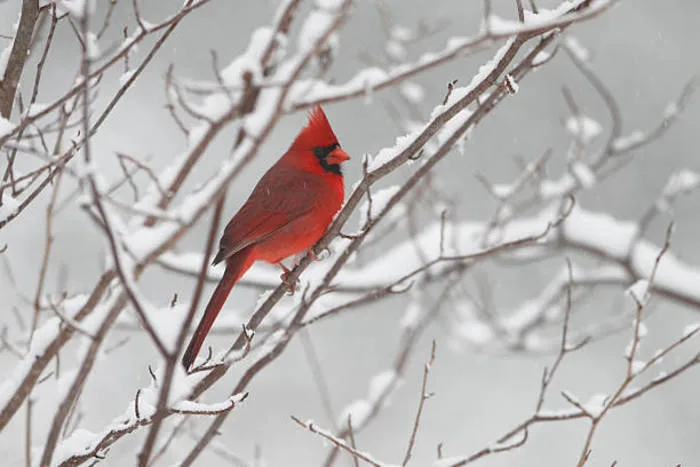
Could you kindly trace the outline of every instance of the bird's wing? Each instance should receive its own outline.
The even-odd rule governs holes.
[[[265,174],[256,186],[248,199],[227,225],[220,242],[219,252],[214,260],[214,264],[218,263],[246,247],[250,245],[261,241],[291,222],[312,210],[319,201],[320,182],[317,178],[298,169],[276,166]]]

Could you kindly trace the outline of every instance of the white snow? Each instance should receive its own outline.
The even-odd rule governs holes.
[[[480,320],[477,319],[473,319],[460,324],[458,331],[459,336],[465,339],[476,346],[484,346],[493,341],[495,334],[492,327]]]
[[[127,55],[131,55],[137,52],[139,48],[139,44],[136,42],[140,35],[139,29],[135,29],[130,35],[123,39],[119,47],[120,52],[124,50],[128,49]]]
[[[48,347],[53,341],[61,329],[61,321],[57,316],[49,319],[41,326],[37,329],[33,335],[29,350],[22,360],[18,363],[11,377],[5,378],[3,383],[0,386],[0,406],[2,406],[7,402],[7,398],[11,396],[27,375],[35,360],[43,355]],[[65,316],[72,319],[85,303],[87,299],[85,295],[76,295],[65,300],[62,306]]]
[[[337,421],[338,426],[346,426],[349,417],[351,417],[352,423],[354,427],[363,425],[368,417],[370,416],[372,408],[370,404],[365,400],[359,399],[348,405],[341,411]]]
[[[14,39],[10,40],[7,40],[7,44],[5,48],[0,51],[0,81],[4,80],[4,76],[14,42]],[[18,30],[21,19],[21,13],[22,9],[18,6],[15,11],[16,11],[16,18],[12,26],[10,37],[11,36],[14,38]],[[20,1],[15,3],[19,5]],[[2,134],[0,131],[0,137]]]
[[[118,81],[120,86],[123,86],[131,79],[135,72],[135,70],[130,70],[123,73],[119,76]]]
[[[441,51],[424,53],[414,64],[403,63],[387,70],[376,67],[372,67],[361,70],[346,82],[341,84],[330,84],[318,79],[299,79],[292,85],[285,104],[285,108],[289,108],[295,105],[307,105],[311,102],[336,98],[340,96],[351,95],[360,95],[391,81],[400,81],[402,76],[412,74],[412,70],[422,67],[428,67],[432,64],[440,62],[475,43],[479,38],[453,37],[448,40],[445,48]],[[394,39],[402,40],[398,35]]]
[[[569,284],[568,268],[562,268],[542,290],[533,298],[523,301],[511,311],[503,314],[498,321],[499,328],[506,330],[512,335],[518,336],[522,331],[544,317],[548,319],[554,319],[561,315],[563,308],[553,309],[551,304],[556,297],[558,297],[562,286]],[[572,274],[575,281],[619,281],[627,279],[627,273],[623,268],[615,266],[605,266],[589,270],[573,267]]]
[[[407,57],[407,52],[405,48],[402,43],[396,40],[388,40],[385,45],[385,51],[390,59],[398,62],[403,60]]]
[[[539,26],[544,25],[548,22],[554,20],[563,15],[583,2],[585,0],[570,0],[561,2],[556,8],[551,9],[539,8],[537,14],[530,10],[524,10],[524,21],[526,25],[533,26]]]
[[[577,38],[571,35],[567,35],[565,39],[565,43],[568,49],[576,58],[582,62],[587,62],[591,56],[590,51],[583,46]]]
[[[571,171],[583,188],[590,188],[595,184],[596,180],[595,174],[590,167],[586,164],[580,161],[576,161],[571,167]]]
[[[339,426],[346,426],[348,417],[351,414],[353,426],[358,427],[362,426],[370,415],[374,407],[380,404],[387,404],[389,393],[396,388],[400,380],[392,368],[377,374],[370,380],[367,399],[358,399],[347,406],[341,411],[338,421]]]
[[[685,337],[696,334],[700,329],[700,323],[691,323],[693,324],[686,325],[683,330],[683,337]]]
[[[634,301],[635,305],[645,305],[649,298],[650,286],[649,281],[645,279],[639,279],[624,292]]]
[[[638,328],[638,336],[640,339],[645,338],[648,334],[648,329],[644,322],[640,322]]]
[[[400,189],[400,185],[395,185],[393,186],[383,188],[371,193],[371,211],[369,215],[372,219],[376,218],[388,204],[391,199]],[[363,228],[368,220],[369,199],[365,198],[365,199],[359,209],[359,227]]]
[[[32,117],[42,112],[48,108],[48,104],[38,103],[34,103],[28,108],[26,112],[27,116]]]
[[[0,77],[4,77],[5,70],[11,53],[13,42],[10,42],[7,46],[0,51]]]
[[[332,25],[335,20],[336,14],[331,11],[323,9],[315,9],[309,13],[301,28],[298,37],[298,47],[299,53],[306,53],[314,49]]]
[[[457,132],[468,120],[472,116],[472,112],[467,108],[465,108],[447,122],[438,132],[435,139],[439,142],[437,143],[441,145],[454,136]],[[460,155],[464,155],[465,145],[465,139],[469,136],[469,132],[467,131],[456,141],[455,145]]]
[[[510,38],[495,53],[488,62],[481,66],[473,77],[468,85],[454,88],[446,104],[435,107],[431,114],[431,119],[435,117],[470,93],[476,86],[487,78],[493,71],[497,65],[502,60],[506,53],[512,46],[515,40],[514,38]]]
[[[678,105],[676,102],[672,102],[668,104],[664,110],[663,115],[664,120],[668,120],[673,118],[678,114],[680,110]]]
[[[74,455],[80,455],[89,452],[91,444],[96,437],[96,434],[85,429],[81,428],[77,428],[67,437],[61,440],[57,445],[52,460],[57,463]]]
[[[569,193],[576,187],[576,181],[568,172],[557,180],[549,180],[551,179],[542,180],[539,187],[540,196],[545,199],[550,199],[560,197]]]
[[[688,169],[681,169],[670,176],[663,190],[663,195],[665,198],[672,199],[677,197],[682,194],[688,194],[700,186],[700,176],[695,172]]]
[[[544,63],[550,59],[551,55],[549,52],[543,51],[539,51],[536,55],[532,61],[532,65],[535,67]]]
[[[582,2],[582,0],[576,0],[574,1],[563,1],[555,9],[548,9],[540,8],[537,14],[529,10],[524,10],[524,22],[500,18],[496,14],[491,14],[486,21],[486,30],[493,35],[501,36],[512,35],[522,32],[542,28],[555,23],[563,17],[571,10]],[[600,8],[604,8],[609,0],[600,0],[590,9]]]
[[[480,318],[480,313],[472,300],[464,299],[456,303],[454,307],[455,317],[456,324],[451,327],[453,336],[477,347],[483,347],[492,342],[495,335],[493,327]]]
[[[596,394],[589,399],[583,406],[586,410],[590,414],[595,417],[599,417],[602,412],[605,409],[608,398],[608,396],[604,394]]]
[[[422,306],[418,300],[412,300],[407,307],[399,323],[402,328],[412,329],[416,327],[422,314]]]
[[[0,406],[5,406],[9,400],[22,383],[24,379],[28,374],[36,359],[41,357],[61,329],[61,321],[57,316],[49,319],[40,327],[35,332],[32,339],[29,350],[21,361],[17,364],[12,372],[8,372],[4,380],[0,385]]]
[[[0,138],[1,138],[10,133],[14,130],[15,126],[15,125],[8,120],[3,117],[0,116]]]
[[[413,82],[407,81],[402,83],[400,87],[401,94],[408,100],[412,103],[419,103],[423,100],[425,95],[424,90],[422,86]]]
[[[411,145],[415,140],[422,130],[423,132],[424,126],[419,131],[415,131],[405,135],[397,137],[393,146],[381,149],[377,155],[369,160],[368,169],[371,172],[381,167],[390,161]]]
[[[237,394],[221,402],[209,403],[204,403],[188,400],[182,400],[172,405],[173,409],[189,413],[201,413],[224,412],[233,408],[236,404],[241,402],[247,396],[244,394]]]
[[[584,144],[588,144],[601,133],[602,127],[598,122],[585,115],[570,116],[566,122],[566,128],[569,133],[578,139]]]
[[[489,187],[494,196],[500,199],[504,199],[508,198],[511,194],[514,186],[510,184],[506,184],[493,184]]]
[[[618,220],[606,213],[586,211],[577,204],[563,223],[563,228],[565,235],[575,242],[583,244],[594,250],[602,251],[615,258],[624,259],[630,251],[638,231],[638,225],[634,222]]]
[[[517,21],[502,18],[492,13],[487,19],[486,26],[488,32],[494,35],[503,36],[516,33],[522,29],[523,24]]]
[[[665,352],[666,349],[657,349],[657,350],[654,354],[652,359],[654,363],[655,364],[659,364],[664,361],[664,357],[660,355]]]
[[[371,401],[376,401],[385,396],[385,395],[398,380],[398,376],[392,368],[381,372],[373,376],[369,383],[368,398]]]
[[[660,371],[656,377],[654,377],[653,381],[655,382],[661,380],[667,376],[669,374],[665,371]]]
[[[259,27],[250,36],[250,41],[246,50],[238,56],[221,71],[220,74],[225,84],[233,88],[243,86],[243,75],[246,71],[252,73],[254,81],[259,80],[262,75],[262,71],[260,68],[260,59],[270,41],[273,39],[272,34],[272,30],[268,27]]]
[[[335,11],[339,9],[343,4],[343,0],[315,0],[316,5],[320,8],[331,11]]]
[[[415,36],[412,31],[408,28],[404,26],[400,25],[394,25],[391,30],[390,35],[395,39],[402,42],[406,42],[412,40]]]
[[[623,152],[628,150],[632,147],[638,144],[645,138],[645,134],[640,130],[635,130],[626,136],[622,136],[616,139],[615,140],[612,145],[612,149],[616,152]]]
[[[6,192],[2,200],[3,205],[0,205],[0,220],[3,220],[13,215],[19,208],[21,204],[20,200],[10,195]]]
[[[86,41],[85,39],[87,57],[92,60],[96,60],[100,55],[100,50],[96,34],[88,31]]]
[[[88,15],[93,15],[95,11],[95,0],[62,0],[57,3],[57,7],[61,10],[65,11],[77,19],[82,18],[86,11]]]
[[[99,432],[95,433],[82,429],[78,429],[69,436],[58,443],[52,460],[54,465],[58,465],[74,455],[83,455],[93,450],[101,440],[113,433],[117,433],[126,432],[139,423],[135,417],[134,400],[128,406],[125,412],[116,418]],[[148,397],[154,392],[151,388],[147,390],[142,390],[139,400],[139,412],[141,419],[148,418],[155,412],[155,408],[153,404],[154,397]]]
[[[517,81],[510,74],[506,74],[505,79],[505,81],[507,85],[508,92],[512,95],[518,94],[517,93],[519,89],[519,85]]]
[[[700,300],[700,290],[697,285],[700,281],[700,269],[681,262],[672,252],[667,251],[660,260],[654,279],[654,287],[665,289],[677,294],[691,297],[696,300]],[[637,277],[650,277],[653,268],[660,251],[660,247],[649,242],[641,241],[635,247],[631,259],[632,267]]]
[[[635,375],[639,374],[645,367],[647,362],[646,362],[642,360],[634,360],[631,366],[632,374]]]
[[[253,82],[258,82],[262,79],[261,58],[269,44],[273,39],[273,30],[269,27],[260,27],[253,31],[246,49],[219,72],[222,81],[229,88],[235,90],[234,95],[245,86],[245,75],[251,75]],[[195,111],[213,121],[222,117],[231,107],[231,97],[219,89],[219,92],[213,92],[206,96],[200,105],[191,105]],[[207,127],[203,126],[198,128],[200,132]],[[190,135],[191,139],[198,140],[195,136]]]
[[[329,84],[321,80],[309,79],[300,79],[294,82],[289,91],[288,96],[288,107],[294,103],[329,99],[341,95],[365,92],[367,88],[373,88],[390,79],[390,74],[378,67],[371,67],[359,71],[351,78],[346,83],[337,85]]]

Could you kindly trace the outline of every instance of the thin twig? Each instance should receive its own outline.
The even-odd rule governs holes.
[[[319,393],[324,410],[329,421],[332,425],[334,430],[336,430],[336,418],[333,411],[333,406],[331,402],[329,388],[323,373],[323,370],[313,343],[311,339],[309,331],[304,329],[299,333],[301,343]]]
[[[320,428],[313,421],[304,422],[292,415],[291,417],[297,424],[313,433],[318,435],[330,442],[339,448],[344,450],[351,454],[352,456],[365,462],[375,467],[385,467],[387,464],[376,461],[371,455],[357,450],[340,439],[334,436],[330,433]]]
[[[431,352],[429,361],[424,366],[424,372],[419,403],[416,415],[408,445],[402,464],[405,467],[408,463],[411,457],[417,434],[425,401],[434,394],[427,392],[427,383],[429,374],[435,359],[436,342],[433,339],[431,347]]]

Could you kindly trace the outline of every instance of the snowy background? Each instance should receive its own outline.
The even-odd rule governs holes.
[[[542,368],[551,363],[553,355],[478,352],[456,344],[440,320],[425,333],[413,355],[402,386],[378,420],[358,437],[358,445],[384,459],[399,459],[405,449],[418,400],[423,363],[428,357],[431,339],[437,340],[437,357],[428,387],[436,394],[426,405],[413,465],[428,465],[439,442],[447,455],[473,452],[492,441],[534,409]],[[573,34],[593,53],[592,64],[619,100],[627,130],[653,126],[693,73],[700,71],[697,48],[700,43],[700,3],[693,0],[626,0],[593,21],[575,27]],[[519,92],[490,115],[466,145],[464,156],[453,154],[437,169],[446,190],[457,201],[450,216],[460,220],[483,220],[495,206],[473,174],[481,172],[494,181],[510,181],[518,174],[517,156],[531,160],[550,146],[554,149],[553,167],[561,166],[568,140],[562,128],[568,113],[560,89],[566,83],[586,113],[608,125],[603,104],[564,55],[526,79]],[[277,4],[267,0],[257,2],[214,2],[187,18],[94,140],[95,157],[118,152],[151,156],[154,167],[164,166],[185,143],[164,109],[163,81],[167,67],[173,63],[179,76],[210,77],[210,49],[215,50],[223,64],[242,51],[255,26],[268,22]],[[299,340],[295,340],[287,352],[252,383],[248,400],[230,416],[217,440],[248,460],[258,445],[269,466],[318,465],[327,453],[323,443],[288,419],[291,414],[329,426]],[[592,465],[609,465],[616,458],[621,466],[696,465],[700,456],[700,406],[697,401],[700,373],[694,371],[608,416],[596,435]],[[399,340],[398,323],[405,310],[405,301],[394,299],[325,321],[310,329],[336,413],[368,391],[367,381],[392,365]],[[700,100],[694,98],[685,114],[663,139],[639,151],[635,163],[577,199],[585,209],[605,211],[621,219],[638,219],[656,199],[670,175],[681,167],[700,171],[697,135],[700,125]],[[123,332],[131,338],[87,382],[85,400],[91,403],[81,426],[97,429],[122,411],[133,398],[132,389],[149,383],[145,364],[159,358],[143,333]],[[360,154],[375,154],[401,134],[380,103],[395,91],[377,92],[371,101],[361,99],[324,107],[344,148],[354,157],[345,170],[348,188],[361,176]],[[48,279],[48,289],[85,290],[102,271],[105,245],[88,218],[77,208],[68,207],[55,223],[55,259],[70,271],[62,285],[55,270]],[[592,344],[564,361],[549,408],[566,407],[557,390],[567,388],[584,399],[618,385],[624,369],[623,354],[629,331]],[[481,466],[567,466],[577,457],[587,429],[586,421],[535,426],[526,445],[517,451],[487,458]],[[481,2],[392,0],[387,2],[400,24],[414,24],[421,19],[446,20],[444,30],[420,43],[410,54],[439,48],[453,35],[468,35],[479,29]],[[43,209],[35,208],[0,232],[0,245],[9,244],[8,257],[18,289],[32,295],[41,258]],[[362,65],[362,53],[375,53],[384,41],[374,2],[359,0],[341,34],[340,59],[334,63],[329,75],[343,81]],[[261,154],[229,190],[224,216],[232,215],[264,170],[283,152],[304,121],[301,113],[283,119],[266,143]],[[514,268],[489,278],[498,307],[510,308],[544,285],[563,261],[532,268]],[[699,264],[700,198],[697,193],[679,200],[674,211],[673,252],[688,263]],[[679,337],[685,325],[699,320],[698,311],[655,298],[645,348],[648,352]],[[430,70],[415,80],[425,86],[425,114],[442,99],[448,80],[467,83],[492,50]],[[47,101],[72,81],[80,58],[70,29],[62,28],[57,34],[43,97]],[[143,277],[141,288],[153,302],[165,306],[175,292],[186,302],[195,281],[154,269]],[[0,452],[8,465],[23,465],[23,424],[20,416],[0,434]],[[600,317],[630,303],[617,288],[585,303],[580,312]],[[232,141],[219,137],[189,181],[193,187],[217,167],[216,153],[228,154]],[[142,438],[133,436],[115,445],[107,465],[132,465]],[[257,298],[248,288],[233,291],[224,313],[250,313]],[[17,298],[5,275],[0,277],[0,320],[9,322]],[[19,1],[0,2],[0,34],[11,31]],[[143,2],[143,16],[160,18],[182,2]],[[199,227],[180,244],[200,249],[207,230]],[[661,245],[669,215],[653,225],[648,238]],[[113,21],[118,24],[130,22],[130,2],[119,2]],[[0,353],[0,375],[12,371],[14,359]],[[216,387],[222,397],[236,381],[235,371]],[[206,451],[196,465],[211,465],[221,459]],[[495,10],[512,12],[512,0],[495,0]],[[209,341],[215,346],[228,346],[231,336],[218,336]],[[171,461],[188,451],[174,446]],[[352,465],[344,455],[337,464]]]

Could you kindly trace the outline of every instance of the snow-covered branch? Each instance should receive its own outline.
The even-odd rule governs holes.
[[[419,406],[396,457],[405,465],[422,456],[428,379],[437,341],[490,353],[557,354],[552,367],[543,374],[533,413],[500,438],[471,455],[444,456],[439,447],[437,465],[464,465],[523,445],[535,424],[587,418],[591,424],[580,459],[586,460],[598,425],[608,412],[674,380],[700,361],[697,353],[648,380],[666,355],[691,347],[699,328],[694,327],[650,357],[642,347],[651,301],[700,311],[700,270],[682,245],[653,242],[656,223],[697,195],[700,179],[694,168],[676,168],[636,217],[593,204],[603,183],[637,163],[635,152],[661,139],[687,108],[698,80],[691,80],[646,131],[629,129],[614,87],[603,80],[583,42],[571,35],[575,26],[615,11],[616,0],[566,0],[542,9],[536,2],[482,3],[481,23],[469,34],[456,14],[445,44],[420,44],[443,31],[423,18],[414,26],[401,25],[401,11],[377,1],[369,6],[348,0],[281,0],[264,25],[248,24],[249,38],[217,44],[189,43],[211,68],[191,77],[180,62],[178,34],[222,8],[210,0],[187,0],[176,8],[142,2],[24,1],[11,35],[0,34],[0,79],[0,230],[11,234],[0,242],[0,257],[6,264],[10,317],[0,325],[0,359],[8,358],[7,378],[0,384],[0,430],[11,433],[24,422],[25,464],[77,466],[120,455],[143,467],[175,462],[188,467],[213,446],[227,418],[283,354],[300,332],[310,333],[334,321],[351,320],[370,305],[402,308],[395,351],[352,390],[356,393],[334,410],[328,387],[321,387],[332,430],[294,418],[298,424],[332,444],[324,464],[331,465],[341,453],[367,465],[385,465],[354,439],[380,418],[413,373],[410,364],[426,333],[436,330],[429,364],[424,367]],[[379,128],[384,142],[347,165],[347,200],[313,250],[298,256],[282,284],[276,269],[257,263],[239,283],[258,294],[257,301],[231,300],[213,329],[229,340],[212,344],[188,372],[182,369],[179,358],[210,283],[221,279],[221,268],[208,265],[229,210],[224,204],[229,187],[247,186],[246,174],[270,147],[287,116],[323,103],[343,109],[364,100],[366,113],[385,110],[396,127]],[[539,90],[564,101],[560,135],[537,136],[539,157],[524,161],[512,178],[483,169],[476,176],[494,203],[490,215],[476,199],[461,199],[476,164],[471,138],[495,130],[504,147],[525,130],[518,126],[489,126],[540,79],[557,79],[533,72],[567,59],[610,119],[600,118],[575,79]],[[566,390],[563,409],[550,410],[552,380],[571,355],[602,337],[626,332],[633,321],[622,384],[587,401]],[[138,370],[151,383],[120,382],[121,409],[92,400],[91,384],[126,367]],[[125,128],[124,113],[137,108],[161,113],[147,124],[158,153],[152,158],[138,145],[140,132]],[[580,311],[603,291],[632,299],[603,319],[591,319]],[[379,10],[382,39],[348,37],[365,8]],[[441,65],[470,63],[478,55],[480,62],[470,78],[443,76]],[[521,281],[503,294],[493,293],[505,277],[535,271],[542,281]],[[131,433],[144,436],[132,458],[117,449]],[[56,61],[57,41],[74,41],[75,53]],[[169,117],[182,144],[156,132]],[[91,278],[84,259],[100,255],[100,274]],[[143,100],[140,86],[152,82],[165,91]],[[30,281],[26,277],[38,240],[41,260]],[[95,241],[68,251],[76,231]],[[231,152],[223,157],[210,155],[222,139]],[[312,364],[319,387],[322,383],[320,351]],[[370,49],[357,61],[352,55],[357,44]],[[347,147],[373,147],[369,137]],[[453,189],[444,173],[464,184]],[[230,374],[236,379],[227,389],[222,380]],[[187,432],[194,444],[179,443]]]

